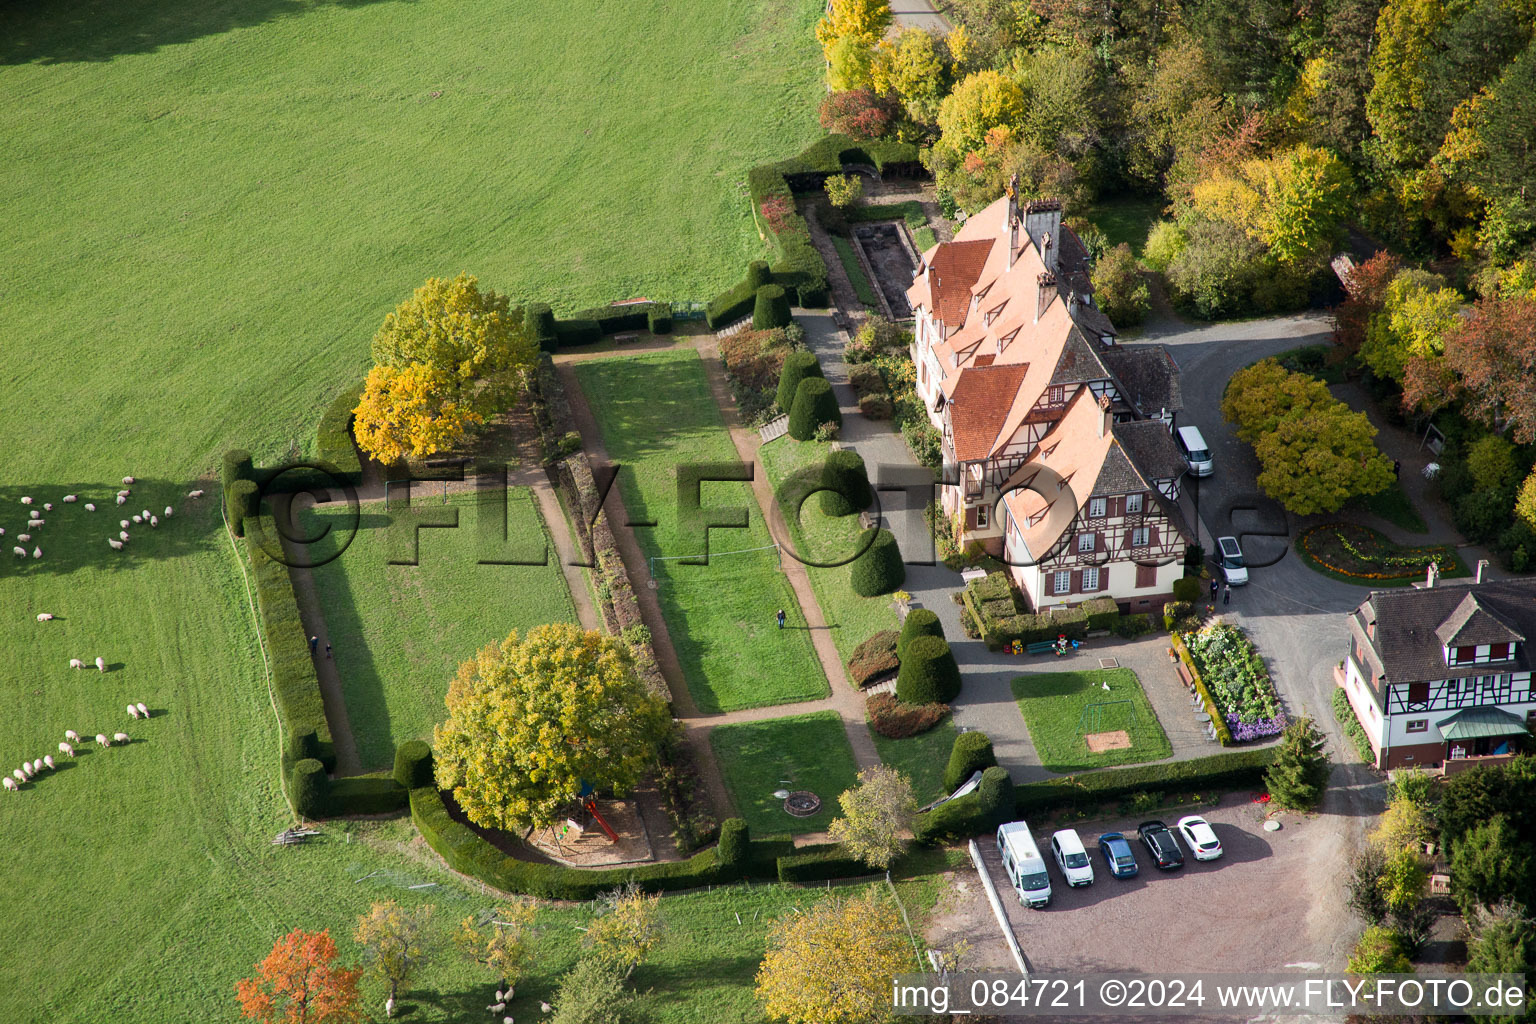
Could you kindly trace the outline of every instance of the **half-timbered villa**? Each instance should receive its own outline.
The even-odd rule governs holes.
[[[928,249],[908,294],[915,317],[913,351],[918,393],[943,440],[942,507],[962,545],[974,543],[1011,563],[1013,577],[1036,610],[1108,595],[1134,611],[1168,598],[1192,536],[1175,503],[1186,465],[1170,436],[1181,402],[1179,369],[1161,345],[1118,346],[1115,326],[1093,303],[1087,252],[1075,233],[1061,222],[1061,203],[1042,199],[1020,206],[1010,185],[1010,193],[969,219],[953,240]]]
[[[1488,757],[1503,758],[1527,744],[1536,718],[1536,694],[1532,688],[1532,655],[1527,638],[1536,637],[1536,578],[1456,584],[1440,583],[1432,569],[1420,588],[1372,592],[1349,616],[1350,645],[1342,674],[1345,690],[1382,768],[1458,766]]]

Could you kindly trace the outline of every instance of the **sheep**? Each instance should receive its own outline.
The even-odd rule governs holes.
[[[0,527],[0,536],[2,536],[6,533],[3,527]]]
[[[188,497],[192,499],[198,499],[202,497],[205,492],[201,489],[196,489],[188,492]]]
[[[26,782],[26,777],[20,769],[13,769],[12,774],[16,782]]]
[[[44,769],[44,759],[38,758],[32,762],[34,772],[41,773]]]
[[[141,717],[146,719],[150,717],[148,708],[143,702],[138,702],[136,707]]]
[[[17,546],[13,546],[13,554],[18,558],[25,558],[26,552],[24,548]]]
[[[111,746],[111,740],[104,734],[97,734],[95,738],[96,743],[101,747],[106,748]]]
[[[24,761],[20,770],[25,778],[25,779],[30,780],[35,773],[30,762]]]
[[[77,495],[71,494],[63,496],[62,501],[65,503],[74,503],[78,501]]]
[[[28,529],[37,529],[42,527],[46,521],[42,519],[28,519]]]
[[[44,503],[43,507],[45,511],[52,511],[53,505],[50,503]]]
[[[131,485],[135,482],[135,478],[131,476],[125,476],[122,480],[123,485]]]
[[[158,517],[152,516],[149,517],[149,522],[152,528],[157,528],[159,521]]]
[[[59,745],[60,752],[72,758],[75,756],[73,748],[71,744],[67,742],[61,742]]]
[[[134,514],[131,518],[133,523],[136,525],[143,523],[143,517],[138,514]],[[125,523],[124,528],[128,525]]]
[[[126,503],[127,498],[123,495],[119,495],[116,500],[116,503],[120,506]]]
[[[41,547],[35,546],[31,556],[35,559],[39,559],[43,556],[40,548]]]
[[[96,510],[96,506],[92,503],[86,503],[84,506],[87,511],[93,512]]]
[[[165,507],[163,515],[167,518],[172,517],[173,513],[173,507],[169,505]]]
[[[123,489],[116,492],[118,496],[125,497],[131,496],[131,489]]]
[[[84,663],[81,659],[75,658],[71,658],[69,664],[71,669],[84,669]]]
[[[99,672],[105,672],[106,668],[106,664],[103,658],[98,656],[95,660],[95,664]]]
[[[141,514],[142,521],[146,521],[151,518],[151,514],[148,509],[144,509]]]
[[[121,541],[112,538],[108,538],[108,544],[115,550],[122,550],[124,545]]]
[[[121,744],[125,744],[130,741],[128,734],[121,732],[116,732],[113,737],[113,742]]]
[[[42,622],[50,621],[55,617],[50,613],[39,613],[37,616],[37,621]]]
[[[130,525],[130,521],[125,519],[120,521],[120,528],[125,529]]]
[[[26,505],[30,505],[33,503],[33,499],[29,496],[24,496],[20,499],[22,504]]]
[[[126,709],[132,719],[137,720],[139,717],[138,708],[133,704],[127,704]]]
[[[52,771],[56,767],[55,763],[51,755],[45,755],[42,759],[46,768]]]
[[[23,533],[18,535],[17,539],[23,543],[27,543],[31,541],[32,538],[30,534]]]
[[[65,731],[65,739],[71,742],[78,742],[80,738],[76,732],[73,729]]]
[[[16,792],[20,790],[17,784],[13,779],[7,777],[2,780],[4,787],[7,791]]]
[[[130,539],[129,533],[125,530],[121,530],[119,534],[119,539],[125,542]]]

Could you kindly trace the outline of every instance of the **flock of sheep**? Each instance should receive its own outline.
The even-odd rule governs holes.
[[[41,503],[41,511],[36,510],[34,499],[30,496],[23,496],[20,500],[24,506],[28,506],[27,532],[17,534],[16,539],[22,544],[12,546],[13,555],[19,559],[27,557],[28,551],[23,545],[33,543],[33,533],[41,530],[46,523],[43,513],[52,512],[54,507],[50,502]],[[130,540],[129,525],[146,525],[156,529],[160,523],[160,516],[155,515],[147,508],[119,522],[120,530],[115,538],[110,537],[106,540],[112,549],[121,551]],[[125,505],[132,493],[131,486],[136,480],[133,476],[125,476],[122,480],[124,487],[116,493],[116,505]],[[33,559],[40,559],[44,556],[40,546],[35,544],[30,554]],[[70,494],[62,497],[63,504],[72,504],[78,501],[78,495]],[[197,489],[189,492],[188,497],[195,500],[203,496],[204,490]],[[96,512],[96,504],[87,501],[83,506],[87,512]],[[174,513],[174,508],[168,505],[164,508],[163,517],[170,518]],[[0,537],[5,534],[4,528],[0,528]]]
[[[0,780],[6,791],[19,792],[22,786],[32,781],[43,772],[55,768],[55,761],[51,755],[29,761],[24,759],[19,769],[13,769],[10,775]],[[84,741],[75,730],[69,729],[64,732],[65,740],[58,744],[59,754],[72,758],[76,756],[75,745],[90,742],[89,736]],[[94,740],[100,748],[106,749],[116,744],[126,744],[130,742],[129,734],[119,731],[109,737],[104,733],[95,734]],[[150,717],[147,706],[141,702],[127,705],[127,711],[134,720]]]

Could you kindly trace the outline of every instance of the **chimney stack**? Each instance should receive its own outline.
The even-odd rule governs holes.
[[[1112,429],[1112,420],[1111,403],[1107,395],[1101,394],[1098,399],[1098,403],[1101,413],[1099,424],[1099,437],[1106,437]]]
[[[1024,208],[1024,228],[1030,238],[1036,245],[1047,271],[1055,273],[1058,265],[1057,255],[1060,249],[1059,238],[1061,227],[1062,203],[1055,198],[1030,201]]]
[[[1490,565],[1489,560],[1485,559],[1481,559],[1477,562],[1476,569],[1475,584],[1482,584],[1484,581],[1484,575],[1485,569]]]
[[[1008,234],[1008,247],[1006,265],[1006,269],[1010,270],[1014,264],[1020,244],[1019,233],[1021,222],[1018,201],[1018,176],[1016,172],[1010,179],[1007,190],[1008,202],[1006,227]]]
[[[1037,309],[1035,317],[1036,324],[1050,304],[1050,290],[1054,288],[1056,281],[1053,273],[1046,271],[1037,275],[1038,292],[1037,297]]]

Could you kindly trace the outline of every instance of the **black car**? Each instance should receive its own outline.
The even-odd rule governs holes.
[[[1172,870],[1183,866],[1185,860],[1172,832],[1162,821],[1152,820],[1139,824],[1138,829],[1141,840],[1152,857],[1155,864],[1159,869]]]

